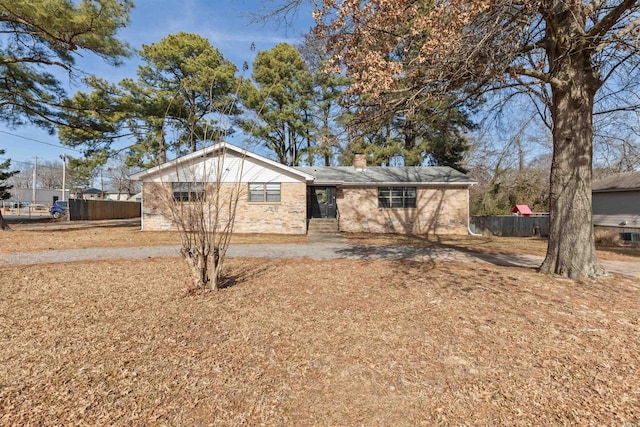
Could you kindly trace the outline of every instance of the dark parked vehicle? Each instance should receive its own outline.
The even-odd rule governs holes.
[[[11,201],[6,204],[6,205],[8,208],[17,209],[29,207],[32,204],[29,202],[23,202]]]
[[[68,204],[68,202],[66,201],[55,201],[50,208],[50,214],[56,219],[60,218],[61,216],[65,215]]]

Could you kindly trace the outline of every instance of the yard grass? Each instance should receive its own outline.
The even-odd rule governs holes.
[[[139,225],[128,223],[116,226],[109,222],[80,222],[72,225],[65,224],[34,225],[12,225],[12,231],[0,233],[0,254],[5,253],[49,250],[54,249],[69,249],[92,248],[179,245],[179,235],[175,232],[164,231],[141,232]],[[237,244],[248,243],[268,243],[272,244],[289,243],[308,243],[306,236],[256,234],[254,235],[234,235],[231,242]]]
[[[0,268],[0,425],[282,425],[286,426],[331,425],[415,426],[420,425],[637,425],[640,421],[640,283],[619,276],[579,282],[536,274],[533,270],[470,264],[340,260],[320,261],[305,259],[275,260],[234,258],[226,263],[233,285],[214,294],[194,295],[186,291],[188,276],[180,260],[108,261]]]

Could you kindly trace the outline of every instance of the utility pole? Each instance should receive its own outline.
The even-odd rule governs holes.
[[[37,171],[38,159],[36,155],[35,159],[33,171],[32,188],[32,194],[31,203],[33,206],[36,202],[36,196],[37,176]]]
[[[66,200],[66,155],[62,155],[59,157],[61,157],[63,161],[62,186],[62,195],[61,200],[64,201]]]

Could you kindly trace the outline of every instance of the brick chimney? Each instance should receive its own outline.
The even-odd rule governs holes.
[[[366,155],[364,154],[356,154],[354,155],[353,164],[354,168],[362,172],[366,171],[367,166],[367,162]]]

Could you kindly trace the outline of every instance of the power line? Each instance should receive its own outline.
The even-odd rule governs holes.
[[[53,163],[49,160],[43,159],[40,161],[41,157],[38,157],[39,161],[37,165],[38,170],[45,169],[54,170],[58,171],[62,171],[64,167],[62,162],[58,165],[52,164],[54,165],[44,163],[42,162],[46,162]],[[35,167],[36,163],[35,162],[16,160],[10,158],[4,157],[0,157],[0,161],[10,160],[12,168],[16,167],[20,168],[19,164],[28,167]],[[96,173],[103,172],[108,172],[114,168],[109,167],[105,165],[103,165],[95,168]]]
[[[10,160],[12,165],[17,164],[21,164],[27,166],[35,166],[35,163],[33,162],[26,161],[16,160],[9,158],[4,158],[0,157],[0,161]],[[59,166],[53,165],[48,165],[43,163],[39,163],[37,164],[38,168],[46,168],[51,169],[62,170],[63,167],[61,162]],[[42,161],[50,162],[50,161],[46,159]]]
[[[20,135],[11,133],[6,131],[0,130],[0,133],[6,134],[15,137],[23,139],[42,144],[54,147],[61,149],[73,151],[80,153],[82,153],[82,151],[70,147],[66,147],[61,145],[38,140],[33,138],[27,137]]]

